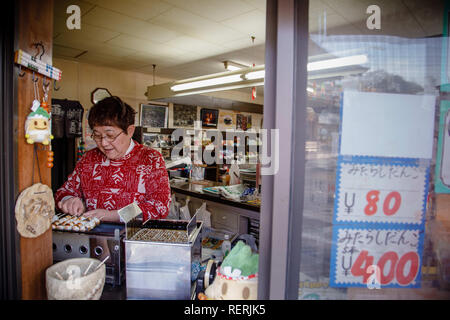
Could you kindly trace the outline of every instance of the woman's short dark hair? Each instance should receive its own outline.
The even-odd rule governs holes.
[[[98,102],[89,110],[88,119],[88,124],[92,131],[95,126],[115,126],[120,128],[125,132],[129,126],[134,124],[136,111],[129,105],[121,100],[119,97],[113,96],[112,97],[108,97]]]

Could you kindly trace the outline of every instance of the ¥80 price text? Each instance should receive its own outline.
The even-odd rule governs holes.
[[[374,257],[370,255],[368,251],[362,250],[355,261],[351,269],[351,274],[356,277],[363,277],[363,283],[368,284],[372,280],[381,285],[387,285],[393,282],[394,278],[399,285],[404,286],[410,285],[417,276],[419,269],[419,257],[417,253],[413,251],[408,252],[399,257],[397,253],[393,251],[386,252],[379,258],[374,269]],[[385,268],[388,263],[389,267]]]
[[[396,191],[392,191],[386,195],[383,201],[382,209],[383,213],[387,216],[391,216],[395,214],[399,210],[401,203],[401,197],[400,193]],[[379,204],[378,202],[380,199],[379,197],[380,191],[376,190],[370,190],[366,196],[367,204],[364,209],[364,213],[368,216],[371,216],[377,213]]]

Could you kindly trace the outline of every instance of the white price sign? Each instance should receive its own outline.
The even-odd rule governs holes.
[[[369,229],[346,227],[335,227],[333,234],[333,242],[330,281],[330,285],[336,287],[361,286],[370,288],[393,287],[420,287],[421,246],[423,234],[419,229]]]
[[[338,163],[334,223],[350,222],[369,223],[408,223],[416,225],[421,225],[423,221],[428,184],[429,166],[422,166],[411,164],[386,163],[371,161],[348,161],[342,161]]]

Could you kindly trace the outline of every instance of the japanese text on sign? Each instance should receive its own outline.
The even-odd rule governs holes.
[[[370,163],[350,163],[341,161],[338,167],[338,175],[339,187],[336,201],[335,218],[337,222],[364,222],[387,223],[411,223],[421,225],[424,210],[423,205],[426,192],[426,180],[428,176],[428,167]]]
[[[372,275],[376,275],[380,284],[385,287],[415,287],[419,285],[420,265],[420,258],[419,245],[422,234],[419,229],[358,229],[342,227],[338,227],[335,231],[334,239],[333,262],[332,282],[339,286],[345,286],[349,284],[355,285],[366,286]]]

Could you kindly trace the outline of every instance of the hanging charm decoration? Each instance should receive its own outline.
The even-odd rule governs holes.
[[[40,183],[36,183],[22,191],[17,200],[15,208],[15,216],[17,223],[17,230],[22,237],[29,238],[34,238],[39,236],[49,229],[55,212],[55,205],[52,190],[46,185]]]
[[[50,106],[48,103],[48,95],[50,82],[49,82],[46,84],[43,80],[43,89],[44,95],[42,99],[41,107],[48,113],[51,114],[50,107]]]
[[[27,117],[25,124],[25,130],[26,132],[25,137],[28,144],[41,143],[45,145],[49,145],[52,138],[54,137],[51,135],[50,122],[50,116],[41,106],[35,111],[30,113]]]
[[[49,109],[47,101],[48,97],[48,85],[47,88],[44,84],[44,90],[43,105],[41,105],[39,97],[39,89],[37,83],[38,79],[34,80],[34,74],[33,72],[34,92],[34,98],[31,109],[32,111],[27,117],[25,124],[25,136],[27,144],[41,143],[45,145],[49,145],[52,138],[54,137],[51,133],[51,121],[50,123],[51,115],[48,113]],[[46,107],[48,111],[47,111],[43,108]]]

